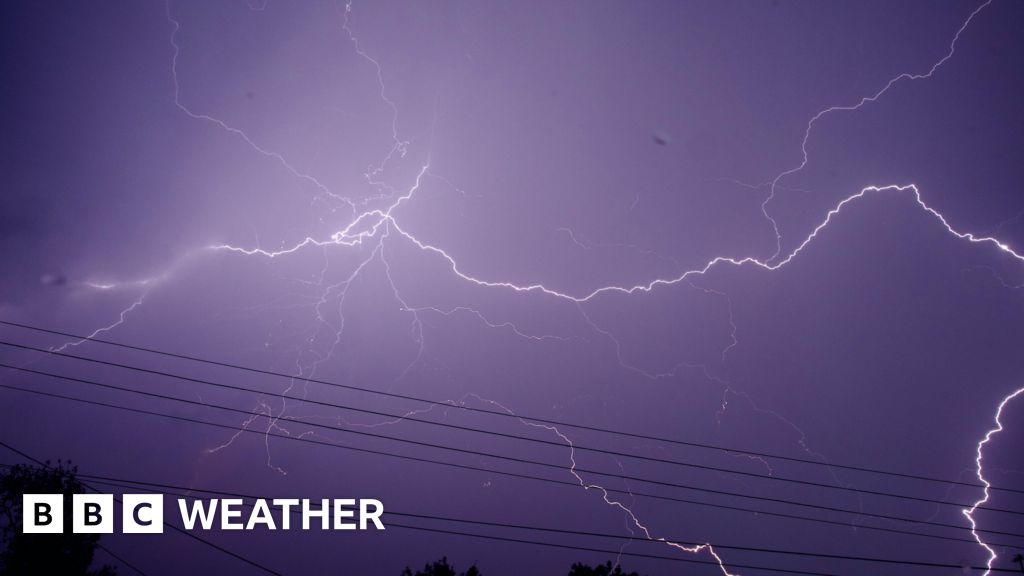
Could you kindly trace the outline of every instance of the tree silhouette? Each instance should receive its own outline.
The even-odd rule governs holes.
[[[64,495],[64,510],[71,510],[72,494],[84,492],[84,487],[76,478],[77,467],[59,460],[56,466],[34,466],[20,465],[11,467],[0,475],[0,575],[11,576],[46,574],[74,576],[114,576],[117,570],[107,565],[96,571],[90,570],[100,534],[75,534],[71,532],[71,514],[64,514],[64,534],[22,534],[22,496],[27,493]]]
[[[400,576],[483,576],[476,566],[472,566],[466,571],[458,574],[455,567],[448,564],[446,556],[439,561],[425,565],[423,569],[415,573],[407,566]],[[571,567],[568,576],[641,576],[636,572],[624,572],[618,564],[613,567],[612,562],[608,561],[604,564],[600,564],[594,567],[581,563],[574,563]]]
[[[636,572],[631,572],[627,573],[623,571],[619,565],[615,565],[613,570],[612,563],[609,561],[604,564],[591,567],[582,563],[575,563],[572,565],[568,576],[641,576]]]
[[[408,566],[402,573],[402,576],[482,576],[475,565],[470,567],[467,571],[457,574],[454,566],[448,564],[446,556],[440,560],[427,565],[421,570],[414,573]]]

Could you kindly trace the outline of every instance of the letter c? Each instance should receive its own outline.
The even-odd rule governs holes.
[[[133,518],[137,525],[142,526],[149,526],[153,524],[153,520],[142,520],[139,513],[140,509],[145,508],[152,509],[152,504],[144,502],[135,506],[133,510]]]

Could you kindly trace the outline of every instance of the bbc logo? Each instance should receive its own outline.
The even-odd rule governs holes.
[[[71,523],[72,533],[112,534],[114,526],[114,497],[110,494],[74,494],[72,498]],[[163,494],[124,494],[121,499],[121,527],[123,533],[132,534],[163,533]],[[39,534],[64,532],[64,494],[23,494],[23,533]]]

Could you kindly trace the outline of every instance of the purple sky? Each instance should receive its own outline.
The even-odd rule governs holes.
[[[295,3],[241,2],[14,3],[0,23],[0,319],[82,334],[364,388],[567,422],[805,459],[977,483],[976,452],[1002,401],[1024,385],[1024,161],[1023,5],[1018,2],[521,2]],[[84,343],[64,351],[259,390],[260,396],[1,347],[0,362],[266,414],[277,422],[4,370],[0,382],[269,432],[625,491],[602,496],[601,491],[431,465],[178,422],[1,389],[0,438],[42,459],[72,458],[84,473],[275,496],[377,497],[395,511],[621,534],[633,541],[487,529],[392,517],[394,522],[705,561],[714,557],[641,541],[646,537],[983,567],[991,556],[973,537],[961,508],[580,451],[571,454],[567,443],[668,460],[945,502],[972,503],[985,496],[979,487],[945,485],[523,422]],[[214,533],[202,536],[283,573],[394,574],[445,555],[462,568],[476,562],[486,575],[564,574],[572,562],[614,560],[616,555],[537,547],[394,528],[382,533]],[[725,568],[622,556],[623,568],[649,574],[769,574],[743,565],[843,574],[946,574],[959,572],[722,549]],[[108,536],[107,545],[148,574],[251,573],[252,567],[170,532],[160,537]],[[1001,430],[984,447],[984,478],[995,485],[1024,491],[1024,394],[1005,403]],[[1022,516],[981,508],[973,515],[993,548],[1002,569],[1024,544]],[[503,439],[303,403],[304,398],[535,438],[560,445]],[[312,428],[303,421],[557,464],[546,468]],[[578,468],[900,518],[888,519],[701,492],[573,471]],[[830,520],[825,524],[629,495],[630,491]],[[70,339],[0,326],[0,340],[46,348]],[[1024,493],[993,492],[985,507],[1024,511]],[[939,535],[955,540],[916,537],[862,526]]]

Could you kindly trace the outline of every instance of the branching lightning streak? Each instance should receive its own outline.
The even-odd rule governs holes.
[[[776,249],[768,258],[715,256],[699,266],[681,271],[679,265],[672,276],[655,278],[645,283],[601,286],[582,293],[573,293],[548,287],[541,282],[529,283],[481,278],[463,269],[454,254],[417,236],[400,224],[397,211],[417,193],[426,175],[451,183],[444,177],[431,173],[429,161],[421,166],[413,184],[387,206],[359,211],[360,204],[333,192],[315,176],[296,167],[285,156],[258,143],[246,131],[208,114],[194,111],[182,102],[178,72],[180,23],[173,17],[168,1],[166,17],[173,27],[170,39],[172,49],[173,104],[188,117],[214,125],[245,142],[255,152],[276,162],[295,178],[313,185],[319,196],[340,201],[352,210],[351,222],[327,237],[308,236],[290,246],[275,250],[222,243],[208,246],[206,250],[272,259],[285,257],[313,248],[358,248],[373,241],[371,252],[342,280],[323,287],[327,263],[321,274],[322,293],[314,308],[319,327],[328,326],[333,336],[326,352],[308,363],[296,357],[297,376],[310,378],[322,363],[333,357],[345,329],[344,305],[349,286],[369,266],[378,259],[400,310],[412,315],[412,336],[419,346],[418,353],[406,371],[417,362],[424,352],[423,325],[420,315],[427,312],[446,316],[468,312],[489,328],[510,330],[516,336],[533,340],[565,339],[555,335],[530,335],[511,322],[493,322],[478,310],[463,306],[445,308],[409,304],[397,288],[385,250],[385,240],[402,238],[424,253],[441,259],[458,279],[481,288],[541,294],[575,304],[591,326],[614,343],[620,365],[651,378],[666,377],[628,365],[622,358],[620,346],[614,335],[596,325],[584,312],[583,305],[605,295],[634,295],[685,282],[694,289],[727,299],[732,330],[730,343],[722,352],[722,361],[738,341],[728,294],[695,285],[692,280],[722,266],[754,267],[773,272],[787,265],[809,246],[846,207],[876,194],[911,194],[918,207],[940,224],[948,234],[971,243],[988,245],[1022,263],[1024,255],[993,236],[981,236],[955,229],[945,216],[927,204],[916,184],[869,185],[838,202],[815,228],[790,253],[783,255],[782,235],[768,208],[784,179],[803,170],[809,162],[808,145],[815,125],[833,112],[854,111],[879,99],[900,81],[928,79],[955,55],[958,40],[974,19],[993,0],[987,0],[971,12],[953,36],[947,52],[924,73],[903,73],[889,80],[880,90],[850,105],[832,106],[815,113],[806,124],[801,145],[801,163],[761,185],[742,185],[756,189],[768,186],[768,193],[759,208],[774,230]],[[382,63],[364,51],[350,24],[352,2],[345,2],[342,27],[358,56],[373,66],[380,90],[379,96],[391,111],[391,147],[378,164],[369,166],[363,176],[371,186],[394,194],[394,189],[380,179],[391,161],[406,156],[410,142],[399,137],[397,104],[386,95]],[[654,536],[626,504],[611,498],[605,487],[587,482],[577,472],[573,441],[554,426],[519,420],[526,426],[543,429],[559,437],[569,449],[569,471],[586,491],[597,490],[606,504],[621,511],[646,538],[689,553],[707,552],[715,559],[725,576],[733,576],[709,543],[690,547]],[[268,466],[285,473],[271,462],[269,441],[272,429],[289,434],[280,421],[286,420],[287,400],[282,399],[279,411],[265,401],[259,401],[245,427],[261,416],[268,417],[266,444]],[[1024,392],[1024,387],[1004,399],[995,414],[996,427],[977,445],[977,476],[986,487],[984,497],[963,513],[976,529],[973,512],[988,500],[988,484],[982,471],[982,449],[995,434],[1002,430],[1001,414],[1008,401]],[[802,432],[779,414],[758,408],[751,399],[711,374],[705,365],[680,364],[671,373],[683,368],[700,368],[708,378],[722,383],[727,392],[746,398],[756,410],[771,413],[788,423],[801,434],[801,446],[810,454]],[[94,330],[91,337],[119,327],[142,302],[155,283],[147,283],[141,296],[123,311],[116,322]],[[327,318],[325,309],[337,297],[337,322]],[[592,247],[578,240],[572,230],[563,228],[573,242],[585,250]],[[208,449],[212,454],[231,445],[241,431],[221,445]],[[997,556],[975,533],[975,540],[990,553],[989,568]],[[470,394],[480,402],[491,404],[512,414],[511,410],[496,402]],[[102,291],[116,286],[108,283],[91,283],[90,287]],[[290,394],[296,383],[294,379],[283,393]],[[69,341],[57,350],[81,343]],[[387,425],[398,420],[366,425]],[[723,412],[728,400],[723,396]]]
[[[659,287],[675,285],[694,276],[706,275],[713,269],[721,265],[744,266],[749,265],[772,271],[783,268],[804,251],[847,206],[874,193],[910,193],[919,208],[937,220],[949,234],[972,243],[992,245],[1000,251],[1023,263],[1024,255],[1015,251],[1007,244],[991,236],[977,236],[972,233],[959,231],[950,225],[945,216],[927,204],[915,184],[869,185],[842,200],[826,214],[824,220],[813,229],[800,244],[781,260],[773,262],[774,258],[762,259],[752,256],[741,257],[717,256],[709,260],[702,266],[690,269],[672,277],[655,279],[643,284],[602,286],[584,294],[576,295],[550,288],[540,283],[528,284],[482,279],[461,270],[456,259],[445,250],[421,240],[401,227],[391,212],[398,202],[386,211],[372,211],[383,220],[389,221],[397,232],[423,251],[435,254],[445,260],[454,274],[463,280],[486,288],[502,288],[521,293],[536,292],[576,303],[585,303],[605,294],[615,293],[628,294],[650,292]],[[269,251],[220,245],[211,248],[274,258],[294,253],[309,244],[323,245],[334,244],[345,245],[350,240],[345,233],[350,227],[334,234],[328,242],[308,239],[292,247],[278,251]],[[398,200],[410,198],[416,186]]]
[[[914,74],[904,72],[889,80],[882,88],[872,95],[863,97],[855,104],[831,106],[816,113],[807,123],[801,145],[801,162],[795,167],[781,173],[772,179],[768,195],[761,205],[762,214],[771,223],[776,241],[776,249],[772,256],[766,260],[770,262],[778,257],[782,250],[781,244],[782,238],[776,221],[768,213],[767,206],[774,199],[780,181],[788,176],[798,173],[806,167],[809,161],[809,153],[807,147],[814,126],[820,119],[835,112],[848,111],[855,111],[867,104],[875,102],[899,82],[905,80],[921,80],[930,78],[936,71],[955,55],[956,47],[961,35],[980,12],[993,2],[987,0],[973,10],[963,22],[954,35],[945,55],[933,64],[926,73]]]
[[[120,326],[126,322],[129,314],[144,303],[145,293],[120,312],[118,319],[114,322],[108,325],[95,329],[84,338],[79,340],[65,343],[53,349],[54,351],[61,352],[67,349],[81,344],[91,339],[99,336]]]
[[[796,248],[780,259],[782,251],[782,237],[776,221],[769,214],[768,207],[783,179],[802,170],[809,161],[808,144],[814,125],[825,116],[838,111],[853,111],[879,99],[893,86],[903,80],[928,79],[955,54],[956,45],[961,35],[978,13],[990,4],[988,0],[971,13],[954,35],[947,53],[923,74],[903,73],[892,79],[880,90],[852,105],[830,107],[818,112],[808,121],[801,145],[802,160],[798,166],[779,174],[770,182],[768,195],[761,205],[762,212],[771,224],[776,238],[776,249],[769,258],[716,256],[700,267],[686,270],[673,277],[654,279],[645,284],[603,286],[584,294],[572,294],[550,288],[541,283],[527,284],[481,278],[461,269],[455,256],[444,249],[421,239],[400,225],[393,212],[402,201],[412,197],[429,165],[423,167],[414,186],[387,209],[365,212],[354,219],[352,224],[326,239],[320,240],[309,237],[292,247],[276,251],[269,251],[224,245],[213,247],[249,255],[259,255],[271,258],[291,254],[309,246],[354,245],[375,234],[381,223],[388,222],[388,232],[393,230],[421,250],[439,256],[461,280],[486,288],[501,288],[519,292],[538,292],[581,305],[607,293],[633,294],[651,291],[660,286],[669,286],[685,281],[693,288],[708,291],[693,284],[690,277],[706,274],[719,265],[745,266],[749,264],[772,272],[784,267],[804,251],[847,206],[874,193],[911,193],[918,207],[938,221],[949,234],[972,243],[988,244],[1024,263],[1024,256],[992,236],[980,236],[955,229],[944,216],[925,202],[918,187],[913,184],[869,185],[840,201]],[[586,483],[576,472],[571,440],[558,430],[543,426],[561,438],[570,448],[571,472],[585,489],[595,488],[602,491],[605,502],[626,512],[634,524],[651,540],[651,533],[625,505],[609,498],[608,493],[600,486]],[[619,342],[613,335],[597,326],[580,307],[582,314],[595,330],[612,339],[620,365],[637,371],[648,377],[660,377],[623,362]],[[351,3],[345,6],[345,29],[362,57],[373,63],[382,82],[380,63],[362,52],[348,25]],[[368,182],[379,174],[396,149],[405,152],[395,130],[394,137],[396,146],[376,169],[367,173]],[[353,235],[350,231],[365,218],[375,218],[377,223],[368,231]],[[732,318],[730,301],[731,342],[722,352],[723,361],[730,349],[737,344],[735,323]],[[592,248],[579,240],[571,229],[563,228],[571,241],[583,249]],[[801,436],[800,445],[809,452],[803,432],[797,429]],[[478,312],[472,310],[489,326],[494,326]],[[710,291],[727,299],[729,295],[716,291]],[[395,289],[395,297],[408,309]],[[387,101],[397,116],[397,109],[391,101]],[[696,553],[702,549],[681,548]],[[394,288],[388,264],[388,278]],[[432,309],[426,306],[413,312]],[[531,427],[541,425],[523,422]],[[721,560],[709,549],[721,565]]]
[[[971,526],[973,536],[978,543],[988,553],[988,559],[986,564],[987,570],[983,576],[989,576],[994,562],[997,557],[996,551],[983,541],[977,531],[977,524],[973,516],[976,510],[988,502],[990,496],[989,489],[991,485],[984,476],[983,463],[983,448],[991,441],[993,437],[1004,429],[1001,419],[1003,411],[1009,402],[1024,393],[1024,386],[1006,396],[999,404],[994,417],[995,427],[989,430],[977,445],[975,463],[976,475],[979,481],[984,485],[982,498],[977,501],[969,508],[961,511],[968,520]]]
[[[304,378],[313,377],[319,365],[333,357],[345,327],[344,306],[349,286],[372,261],[379,259],[384,268],[384,275],[401,310],[412,315],[413,338],[419,343],[419,351],[402,375],[412,368],[423,354],[423,329],[420,313],[428,311],[449,315],[457,311],[472,313],[489,328],[507,328],[520,337],[540,340],[562,338],[558,336],[534,336],[526,334],[511,322],[493,323],[477,310],[467,307],[445,311],[435,307],[413,307],[402,297],[391,275],[391,265],[385,254],[384,245],[395,222],[392,214],[417,191],[429,168],[429,163],[422,166],[413,184],[405,194],[398,197],[383,209],[370,209],[357,214],[355,202],[332,193],[312,175],[301,172],[279,153],[268,150],[255,143],[245,132],[209,115],[195,113],[181,103],[177,71],[177,60],[180,49],[175,39],[180,25],[171,15],[168,5],[168,19],[174,27],[171,40],[174,51],[172,66],[175,90],[175,105],[190,117],[211,122],[241,138],[257,152],[276,160],[294,176],[312,183],[323,193],[344,200],[353,210],[353,216],[349,224],[325,240],[307,237],[288,249],[272,251],[257,247],[249,249],[223,245],[207,247],[214,250],[229,250],[247,255],[274,258],[291,254],[306,248],[336,246],[357,247],[372,240],[376,240],[369,257],[359,263],[348,277],[337,283],[325,286],[315,307],[317,324],[330,328],[333,335],[327,351],[308,364],[296,357],[297,376]],[[379,180],[389,161],[406,155],[409,143],[398,136],[398,106],[388,97],[380,62],[365,52],[350,25],[352,6],[350,1],[344,5],[342,26],[357,55],[373,66],[382,101],[390,108],[392,147],[377,166],[370,166],[363,176],[371,186],[393,192],[390,186]],[[269,422],[266,432],[273,430],[288,434],[281,422],[287,410],[287,400],[282,400],[281,408]],[[325,316],[325,308],[334,293],[338,294],[336,327]],[[274,464],[267,444],[267,465],[281,473],[286,472]],[[257,409],[259,413],[270,413],[273,409],[263,402]],[[296,384],[294,380],[283,393],[290,394]],[[230,446],[236,436],[215,450]],[[327,267],[320,274],[322,283]],[[449,183],[448,179],[430,174]],[[302,397],[307,393],[303,384]]]
[[[275,160],[292,175],[298,179],[312,184],[321,194],[342,202],[354,210],[356,206],[351,200],[331,192],[329,188],[312,175],[298,169],[281,154],[263,147],[257,143],[242,129],[235,127],[220,119],[205,113],[197,113],[182,103],[180,84],[178,74],[178,61],[180,53],[180,47],[177,41],[177,35],[180,30],[180,22],[172,16],[169,0],[166,4],[166,19],[172,24],[173,28],[170,39],[173,50],[171,65],[171,72],[174,87],[173,100],[174,105],[185,114],[193,119],[211,123],[231,134],[240,138],[254,150],[264,156]]]
[[[301,382],[302,389],[299,398],[304,398],[308,395],[307,380],[303,379],[314,377],[320,365],[333,356],[341,340],[345,327],[344,307],[347,299],[349,288],[357,277],[377,258],[383,259],[383,235],[369,255],[356,266],[348,276],[336,283],[326,286],[314,308],[317,319],[317,325],[331,328],[332,338],[328,345],[328,351],[318,356],[308,363],[304,363],[300,353],[296,358],[295,363],[297,377],[304,380],[292,379],[281,395],[280,409],[275,412],[266,402],[261,402],[254,414],[253,418],[247,419],[243,424],[243,428],[247,427],[262,413],[268,417],[267,427],[264,431],[264,445],[268,467],[283,475],[287,474],[286,470],[274,463],[270,447],[271,431],[277,431],[288,436],[293,435],[280,421],[288,419],[286,414],[289,407],[287,397],[294,389],[297,383]],[[334,292],[338,293],[337,311],[338,323],[337,328],[326,318],[324,309]],[[219,450],[227,448],[243,433],[241,429],[226,442],[215,449]],[[316,434],[313,432],[303,432],[299,437]],[[308,339],[311,345],[316,339],[315,334]]]
[[[401,157],[405,156],[408,149],[409,141],[403,140],[399,137],[398,126],[398,108],[394,101],[387,96],[383,77],[383,70],[380,62],[363,51],[359,41],[351,27],[349,21],[352,10],[352,2],[350,0],[345,3],[342,27],[353,46],[356,54],[374,66],[380,91],[380,97],[390,108],[392,112],[392,119],[391,123],[393,146],[378,165],[369,167],[364,175],[368,183],[379,186],[384,185],[375,178],[381,175],[389,161],[393,158],[396,153]]]
[[[393,212],[412,197],[421,185],[423,177],[429,171],[429,164],[423,164],[413,184],[406,193],[400,196],[384,209],[373,209],[358,214],[348,225],[332,234],[328,239],[319,240],[311,237],[307,237],[291,247],[275,251],[271,251],[260,248],[245,248],[224,244],[209,246],[211,250],[225,250],[251,256],[257,255],[269,258],[276,258],[293,254],[305,248],[312,246],[324,247],[333,245],[350,247],[360,245],[365,241],[377,237],[379,231],[389,223],[397,227],[397,223],[393,216]],[[370,226],[365,230],[360,229],[364,224]]]
[[[964,271],[977,270],[984,270],[998,283],[1004,288],[1008,290],[1019,290],[1024,288],[1024,284],[1018,283],[1011,283],[1001,276],[995,269],[990,266],[978,265],[980,266],[973,266],[966,269]]]
[[[109,324],[95,329],[82,339],[68,342],[52,349],[59,352],[71,347],[75,347],[91,339],[117,328],[125,323],[131,313],[142,305],[151,292],[169,279],[179,269],[189,263],[193,254],[189,253],[177,259],[163,271],[157,275],[136,280],[128,281],[103,281],[89,280],[81,283],[86,289],[104,292],[119,290],[133,291],[138,290],[138,296],[126,307],[119,312],[117,319]]]
[[[209,122],[240,138],[259,154],[274,159],[296,178],[313,184],[322,194],[344,202],[355,214],[357,207],[353,201],[332,192],[314,176],[298,169],[280,153],[265,148],[258,144],[244,131],[208,114],[195,112],[181,102],[181,91],[178,73],[178,60],[181,50],[176,38],[181,24],[172,16],[169,1],[166,5],[166,19],[174,26],[170,39],[173,50],[171,73],[173,80],[175,106],[191,118]],[[363,241],[376,236],[381,227],[386,225],[386,216],[409,195],[396,200],[386,211],[372,210],[354,216],[350,224],[333,236],[330,242],[320,242],[308,237],[296,246],[295,250],[308,246],[324,246],[329,244],[360,245]],[[381,186],[374,179],[384,168],[388,160],[395,154],[405,155],[408,143],[399,139],[397,129],[397,106],[386,97],[381,67],[378,62],[361,50],[358,40],[349,26],[350,3],[345,6],[343,27],[359,56],[376,66],[382,99],[392,108],[392,134],[395,144],[378,167],[366,173],[366,179],[371,185]],[[348,287],[356,276],[378,255],[387,267],[382,253],[384,234],[378,238],[378,243],[368,258],[359,264],[348,278],[325,288],[315,308],[319,324],[330,326],[321,312],[332,292],[340,289],[339,314],[343,307]],[[315,374],[316,367],[331,356],[339,342],[344,328],[344,316],[343,312],[329,353],[317,359],[310,365],[303,365],[300,357],[296,359],[297,375],[302,378]],[[266,443],[268,466],[284,474],[284,470],[272,464],[269,443],[271,430],[289,433],[278,424],[287,409],[287,400],[282,400],[280,411],[268,421]],[[273,415],[273,408],[262,401],[254,412],[254,417],[259,414]],[[210,450],[216,451],[229,447],[239,435],[235,435],[223,444]],[[276,255],[262,249],[247,250],[246,254]],[[426,169],[425,165],[408,195],[414,192]],[[352,232],[367,222],[371,222],[367,230]],[[289,394],[296,384],[293,380],[283,394]],[[251,418],[244,426],[253,423]],[[138,301],[128,311],[142,302]]]
[[[549,334],[530,334],[523,331],[514,323],[509,321],[499,322],[493,321],[476,309],[464,306],[458,306],[448,309],[443,309],[432,306],[424,306],[413,308],[402,308],[405,310],[419,312],[430,312],[444,316],[452,316],[458,313],[464,313],[475,317],[484,325],[489,328],[504,329],[521,338],[538,341],[553,340],[565,341],[569,339],[568,337]]]
[[[569,471],[583,489],[587,491],[594,490],[599,492],[604,503],[619,510],[628,518],[629,522],[644,534],[645,539],[654,542],[660,542],[671,548],[694,554],[698,554],[705,551],[713,558],[724,576],[740,576],[729,571],[723,560],[714,549],[710,543],[689,546],[660,537],[654,536],[649,528],[642,523],[630,507],[618,500],[612,498],[607,489],[600,485],[588,482],[576,471],[575,447],[571,439],[561,431],[556,426],[528,421],[522,418],[517,418],[523,425],[548,431],[552,433],[565,443],[569,450]],[[515,415],[513,411],[497,401],[486,399],[474,394],[470,394],[482,403],[490,404],[510,414]]]

